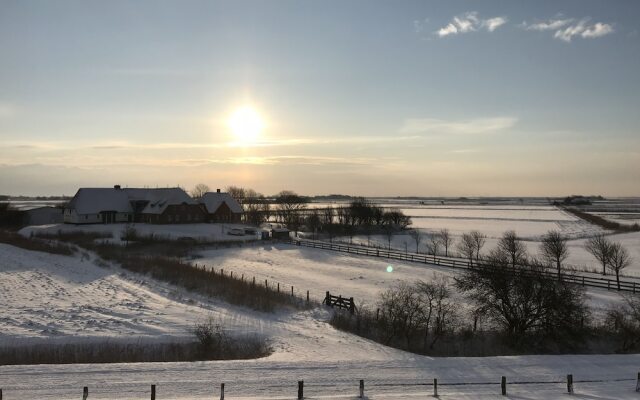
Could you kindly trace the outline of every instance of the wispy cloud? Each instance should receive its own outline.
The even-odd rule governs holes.
[[[441,134],[484,134],[496,132],[513,127],[517,122],[517,118],[513,117],[494,117],[492,118],[480,118],[476,119],[455,121],[430,118],[412,118],[405,120],[400,132],[406,134],[428,133]]]
[[[585,18],[578,20],[574,18],[566,18],[558,17],[544,21],[539,21],[531,23],[523,22],[520,26],[526,30],[533,31],[554,31],[554,38],[567,42],[571,42],[573,38],[577,37],[585,39],[589,39],[598,38],[615,32],[611,24],[599,22],[594,23],[590,23],[591,18]]]
[[[467,33],[481,30],[485,30],[490,32],[494,31],[507,22],[507,18],[500,16],[484,19],[480,19],[477,12],[467,12],[463,14],[456,16],[445,26],[436,31],[435,34],[440,37],[443,37],[451,35]]]
[[[571,18],[565,19],[558,18],[556,19],[550,19],[546,21],[540,21],[532,23],[523,22],[520,26],[526,30],[533,31],[548,31],[557,30],[573,22],[575,20]]]
[[[489,32],[493,32],[494,31],[501,26],[507,23],[507,19],[504,17],[495,17],[483,21],[482,26],[486,28]]]

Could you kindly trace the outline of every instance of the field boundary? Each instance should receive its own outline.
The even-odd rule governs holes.
[[[497,267],[482,260],[476,261],[472,264],[468,261],[463,261],[445,257],[401,252],[400,251],[349,245],[340,243],[330,243],[305,239],[294,239],[284,242],[292,245],[301,246],[344,253],[382,258],[392,259],[463,270],[468,270],[476,268],[489,268],[493,269]],[[614,279],[586,276],[578,273],[570,274],[564,273],[558,274],[554,272],[541,272],[541,274],[554,277],[560,277],[564,280],[581,286],[597,288],[609,290],[618,290],[617,281]],[[634,281],[620,280],[620,292],[640,293],[640,284]]]

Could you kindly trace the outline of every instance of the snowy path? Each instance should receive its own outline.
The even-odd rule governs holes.
[[[219,395],[219,383],[226,382],[226,397],[235,399],[248,398],[295,398],[298,380],[305,380],[305,398],[324,398],[355,397],[359,379],[364,379],[366,394],[373,399],[427,398],[432,392],[432,386],[427,386],[436,376],[439,381],[439,392],[442,399],[500,399],[500,376],[507,375],[509,399],[622,399],[639,398],[640,394],[634,392],[636,374],[640,365],[640,355],[621,356],[544,356],[434,359],[422,357],[404,360],[334,362],[324,361],[276,361],[269,359],[250,361],[150,364],[74,365],[15,367],[0,367],[0,384],[5,390],[5,399],[79,399],[83,386],[90,386],[90,399],[149,399],[149,386],[156,383],[158,399],[212,399]],[[576,395],[569,397],[563,382],[568,372],[574,375]],[[558,382],[539,384],[512,384],[519,381],[535,382]],[[584,380],[606,380],[606,382],[580,383]],[[454,383],[477,383],[474,385],[449,385]],[[324,352],[331,353],[336,350],[328,346]]]

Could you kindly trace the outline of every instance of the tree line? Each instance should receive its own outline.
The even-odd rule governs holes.
[[[622,305],[617,304],[606,311],[604,318],[595,318],[586,301],[584,288],[564,280],[564,275],[556,276],[544,273],[549,263],[542,258],[528,258],[525,264],[526,251],[513,236],[511,231],[503,236],[497,247],[483,258],[493,267],[473,268],[452,278],[435,274],[430,281],[401,282],[381,293],[373,306],[361,305],[354,316],[339,311],[333,315],[332,324],[338,328],[352,332],[387,345],[423,354],[467,356],[536,353],[597,352],[630,352],[640,349],[640,299],[635,296],[625,297]]]

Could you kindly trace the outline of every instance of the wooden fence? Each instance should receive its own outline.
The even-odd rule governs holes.
[[[353,297],[346,298],[341,296],[342,295],[337,296],[331,295],[328,290],[322,303],[333,308],[336,307],[348,310],[353,315],[356,309],[355,302]]]
[[[405,252],[362,246],[357,246],[338,243],[333,243],[304,239],[292,239],[286,242],[295,245],[359,255],[369,256],[434,265],[455,269],[466,270],[473,268],[488,268],[493,269],[498,267],[482,260],[471,262],[453,258]],[[589,276],[577,273],[573,274],[561,273],[560,276],[563,280],[583,286],[612,290],[618,290],[617,281],[614,279],[602,278]],[[635,293],[640,293],[640,283],[634,281],[620,280],[620,291]],[[545,271],[540,273],[548,276],[559,277],[556,272]],[[508,268],[500,270],[508,271]]]
[[[243,273],[238,274],[231,270],[227,270],[220,268],[216,270],[215,267],[202,264],[194,263],[193,268],[209,271],[214,276],[218,275],[227,278],[236,280],[249,285],[253,288],[261,286],[270,291],[280,294],[286,294],[290,293],[291,297],[301,301],[304,301],[308,304],[313,301],[319,301],[310,298],[310,291],[306,289],[306,297],[304,290],[302,291],[295,289],[293,285],[286,284],[275,281],[270,281],[266,278],[263,282],[259,280],[257,282],[255,276],[250,277],[250,276]]]
[[[576,393],[577,389],[576,384],[585,383],[616,383],[616,389],[619,390],[620,382],[635,382],[635,389],[631,384],[628,390],[629,394],[635,390],[636,393],[640,392],[640,372],[637,372],[637,378],[603,379],[591,379],[575,380],[573,374],[566,375],[566,379],[560,380],[534,381],[523,380],[508,382],[506,376],[501,376],[500,381],[490,382],[454,382],[440,381],[436,377],[432,381],[416,382],[412,384],[403,383],[395,385],[392,383],[379,383],[373,382],[368,386],[373,389],[382,388],[388,390],[396,387],[400,390],[406,390],[408,386],[431,388],[426,394],[432,393],[432,397],[438,397],[447,390],[440,391],[439,388],[467,386],[496,386],[496,394],[500,393],[503,397],[508,395],[508,386],[531,385],[555,385],[559,384],[566,385],[563,393],[572,394]],[[365,380],[360,378],[357,387],[354,382],[353,388],[355,397],[365,399]],[[305,380],[299,380],[297,386],[297,400],[304,400],[304,394]],[[148,393],[150,400],[157,400],[156,391],[157,385],[152,384]],[[82,388],[82,400],[90,400],[91,398],[88,385]],[[219,396],[220,400],[225,400],[225,383],[221,383],[220,386]],[[2,400],[2,390],[0,387],[0,400]],[[326,387],[326,382],[320,386]],[[214,390],[211,395],[215,395]]]

